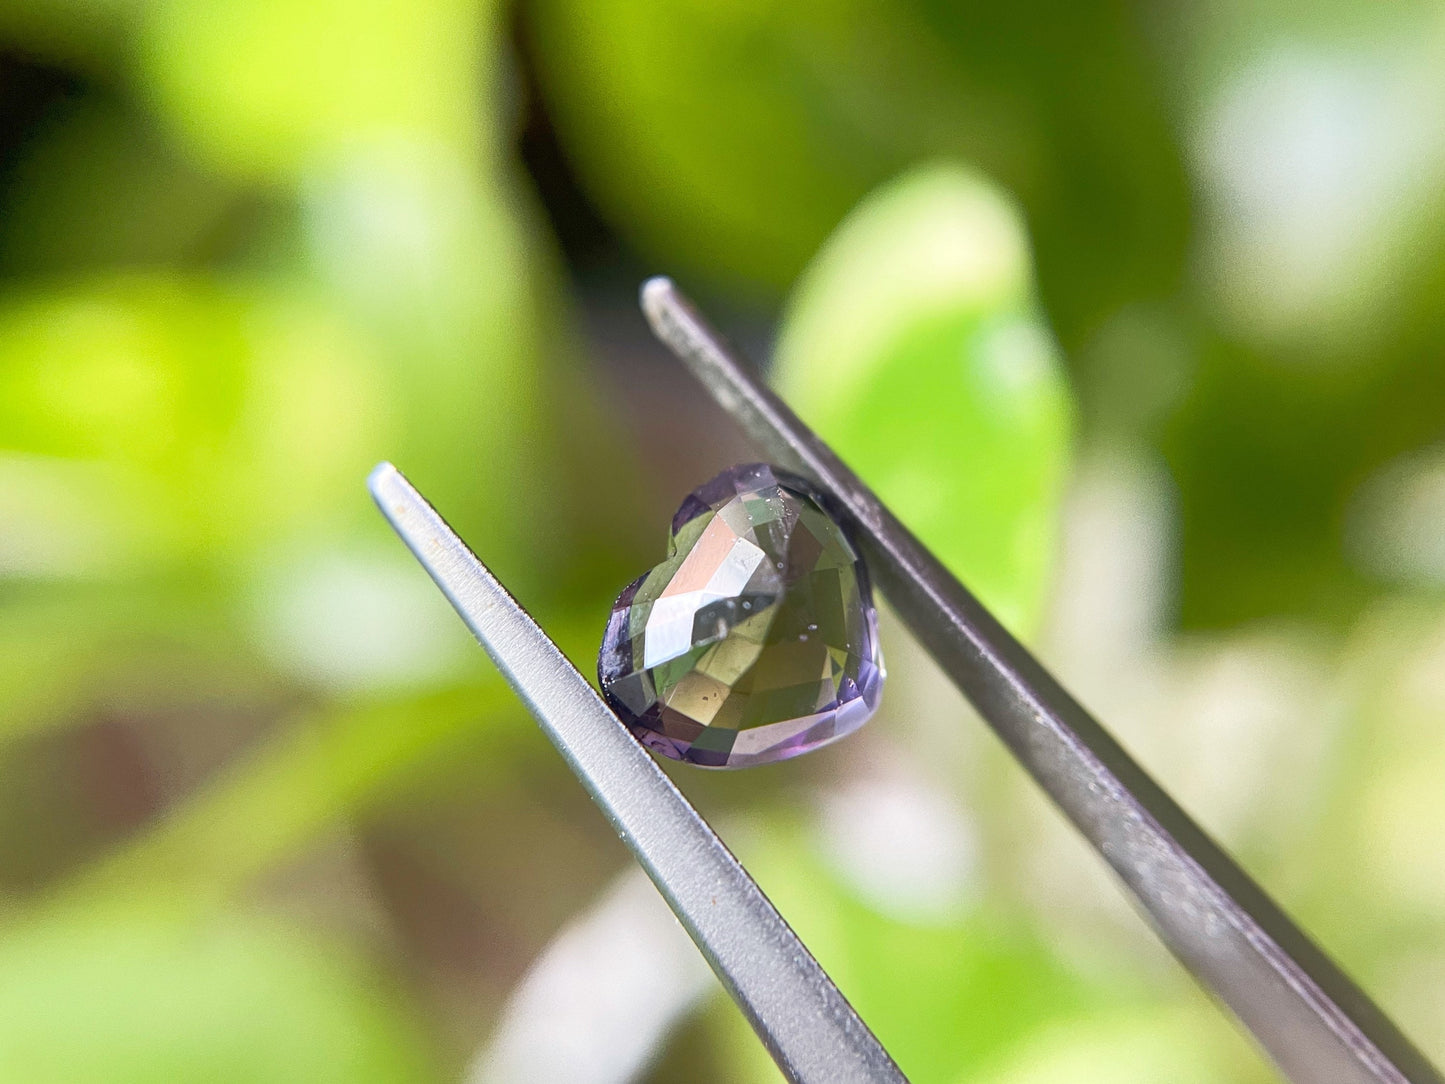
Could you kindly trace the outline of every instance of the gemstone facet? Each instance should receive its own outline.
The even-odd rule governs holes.
[[[885,678],[867,572],[856,550],[808,482],[764,464],[731,468],[689,495],[674,517],[667,558],[622,591],[611,612],[599,657],[599,680],[606,699],[641,742],[662,755],[709,767],[735,768],[788,759],[829,743],[859,728],[876,710]]]

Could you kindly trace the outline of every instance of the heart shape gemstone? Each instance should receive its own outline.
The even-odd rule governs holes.
[[[638,738],[656,753],[708,767],[737,768],[787,759],[821,747],[859,728],[877,709],[885,676],[867,573],[855,547],[825,507],[825,501],[805,480],[762,463],[730,468],[688,496],[673,519],[667,558],[623,590],[613,607],[599,656],[599,680],[605,698]]]

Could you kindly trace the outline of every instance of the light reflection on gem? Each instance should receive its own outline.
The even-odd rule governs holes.
[[[763,464],[733,467],[688,496],[674,518],[667,559],[624,590],[613,607],[599,658],[599,678],[605,697],[642,742],[659,754],[709,767],[740,767],[786,759],[823,746],[860,727],[878,706],[884,675],[867,573],[855,549],[805,481]]]

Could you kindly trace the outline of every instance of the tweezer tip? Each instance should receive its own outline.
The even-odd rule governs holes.
[[[400,472],[390,461],[382,461],[369,473],[367,481],[368,488],[374,499],[380,502],[383,498],[384,491],[397,479],[401,478]]]
[[[655,333],[666,341],[668,325],[675,321],[675,315],[679,307],[686,307],[687,302],[672,280],[668,276],[658,275],[648,279],[641,285],[639,300],[644,314]]]
[[[665,275],[656,275],[645,280],[640,288],[639,294],[641,307],[646,311],[664,303],[676,295],[676,288],[671,278]]]
[[[367,484],[374,501],[383,515],[399,533],[406,534],[409,526],[403,521],[410,518],[409,514],[426,502],[400,471],[390,461],[382,461],[369,474]]]

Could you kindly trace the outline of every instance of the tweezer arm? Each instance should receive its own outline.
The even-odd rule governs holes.
[[[1023,765],[1121,878],[1164,943],[1249,1029],[1288,1078],[1298,1084],[1442,1084],[1439,1074],[1383,1014],[1125,752],[1117,743],[878,500],[856,475],[763,384],[666,278],[645,284],[641,304],[656,333],[775,462],[814,480],[839,500],[851,518],[873,576],[904,621]]]
[[[789,1079],[807,1084],[907,1081],[884,1049],[741,865],[564,655],[403,476],[388,463],[375,469],[369,483],[378,506],[484,647],[647,872]]]

